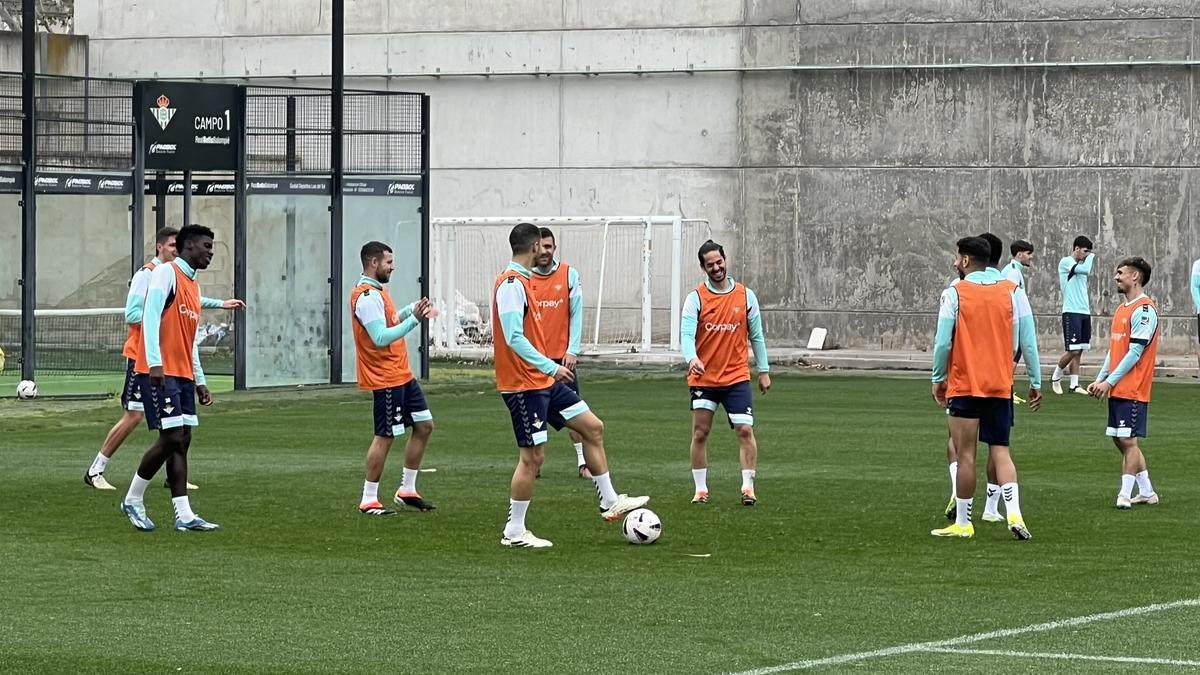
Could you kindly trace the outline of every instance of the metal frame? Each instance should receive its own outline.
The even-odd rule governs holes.
[[[22,152],[23,170],[22,193],[22,224],[21,289],[22,304],[21,325],[21,371],[23,380],[33,380],[36,369],[36,201],[36,107],[35,96],[36,74],[36,3],[32,0],[23,0],[22,35]]]
[[[344,212],[343,190],[344,168],[343,162],[344,116],[344,2],[334,1],[332,9],[331,118],[331,154],[330,173],[332,178],[330,211],[331,215],[330,277],[329,277],[331,305],[329,320],[330,324],[330,384],[342,383],[343,360],[341,299],[343,294],[343,216]]]
[[[246,298],[248,286],[246,266],[247,228],[247,184],[246,167],[248,154],[246,140],[246,88],[238,88],[236,102],[241,111],[242,124],[240,130],[239,151],[235,173],[234,210],[234,297],[242,299]],[[246,348],[247,322],[244,316],[234,322],[234,386],[236,390],[244,390],[246,386]],[[190,210],[191,190],[191,172],[185,172],[185,208]]]

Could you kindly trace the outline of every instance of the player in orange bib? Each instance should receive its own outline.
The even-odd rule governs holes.
[[[540,232],[540,247],[530,279],[532,288],[538,299],[538,305],[546,346],[546,355],[557,364],[562,365],[571,370],[575,377],[565,384],[579,394],[579,376],[577,368],[577,357],[580,352],[583,323],[583,296],[578,271],[573,267],[554,259],[557,248],[555,236],[549,228],[541,227]],[[578,475],[583,478],[591,478],[583,453],[582,437],[573,430],[568,430],[576,453]]]
[[[364,515],[385,516],[394,515],[397,511],[384,507],[378,498],[379,483],[394,437],[404,435],[407,427],[413,430],[406,443],[403,478],[393,500],[396,505],[410,507],[423,512],[433,511],[436,507],[422,498],[416,487],[417,474],[430,437],[434,429],[434,422],[423,393],[410,368],[406,341],[404,336],[437,313],[426,297],[397,310],[385,286],[394,270],[393,250],[382,242],[370,241],[361,248],[362,275],[351,293],[349,302],[356,352],[358,388],[374,392],[374,437],[367,453],[364,486],[359,508]]]
[[[606,521],[616,521],[623,515],[648,503],[649,496],[633,497],[616,492],[609,473],[603,441],[603,423],[566,383],[573,379],[572,370],[547,358],[538,298],[532,289],[531,272],[541,241],[540,229],[529,223],[520,223],[510,231],[511,262],[495,281],[492,305],[492,324],[496,385],[509,411],[519,451],[519,460],[510,484],[510,509],[500,542],[502,546],[524,548],[548,548],[552,542],[536,536],[525,527],[526,514],[533,494],[534,482],[544,459],[544,448],[548,435],[547,425],[560,429],[565,426],[579,433],[583,441],[585,458],[600,499],[600,516]]]
[[[1041,380],[1036,340],[1036,331],[1027,297],[1017,285],[987,270],[993,247],[981,236],[959,239],[954,264],[962,280],[942,292],[933,357],[932,392],[935,402],[948,410],[950,431],[958,465],[955,522],[948,527],[931,531],[934,536],[971,538],[975,534],[971,518],[976,479],[975,450],[980,439],[989,446],[989,463],[993,465],[1006,507],[1008,529],[1018,541],[1031,538],[1020,509],[1016,470],[1008,448],[1013,418],[1013,359],[1018,345],[1030,376],[1029,407],[1036,412],[1041,404]]]
[[[205,521],[192,511],[187,492],[187,457],[192,435],[191,429],[198,425],[196,402],[206,406],[213,404],[200,363],[196,336],[201,307],[201,295],[196,279],[197,272],[208,267],[213,256],[213,232],[209,228],[194,224],[183,227],[177,235],[178,258],[169,263],[157,266],[150,278],[143,319],[143,348],[139,351],[134,368],[137,373],[148,427],[159,432],[159,438],[145,453],[120,508],[137,530],[150,531],[156,528],[148,516],[144,504],[144,493],[151,479],[165,465],[175,513],[174,529],[182,531],[210,531],[220,529],[217,524]]]
[[[125,317],[128,333],[122,352],[127,361],[126,374],[121,396],[123,413],[121,418],[109,431],[97,455],[85,473],[84,481],[88,486],[101,490],[116,490],[103,476],[108,462],[144,417],[144,406],[134,370],[134,365],[142,346],[142,334],[141,325],[147,291],[152,272],[158,266],[172,261],[176,256],[176,236],[179,230],[166,226],[156,233],[156,255],[134,274],[130,282],[125,309]],[[244,303],[238,299],[220,300],[201,297],[201,307],[205,309],[216,308],[235,309],[244,308]],[[188,489],[197,489],[194,485],[189,484]]]
[[[758,452],[753,426],[752,394],[748,344],[752,345],[758,372],[758,387],[764,395],[770,390],[771,380],[759,305],[754,292],[727,276],[725,254],[721,246],[709,240],[699,248],[698,257],[707,279],[688,295],[683,307],[681,325],[681,347],[684,359],[688,362],[688,381],[692,414],[691,465],[695,491],[692,504],[705,504],[709,499],[707,480],[707,443],[717,405],[724,406],[730,426],[737,436],[742,477],[741,503],[752,507],[757,501],[754,486]]]
[[[1145,458],[1137,440],[1147,436],[1148,411],[1158,344],[1158,317],[1156,305],[1142,290],[1151,278],[1151,265],[1141,257],[1130,257],[1118,264],[1115,274],[1116,287],[1126,300],[1114,311],[1110,334],[1110,349],[1095,382],[1088,386],[1088,393],[1101,399],[1108,398],[1108,423],[1106,432],[1123,456],[1121,484],[1116,501],[1116,508],[1128,509],[1135,504],[1159,504],[1159,498],[1150,481]],[[1135,482],[1139,491],[1136,497],[1132,494]]]

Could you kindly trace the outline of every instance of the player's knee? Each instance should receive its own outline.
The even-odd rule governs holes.
[[[598,444],[603,442],[604,430],[604,422],[597,417],[593,416],[580,431],[581,438],[592,443]]]
[[[707,440],[711,430],[711,426],[707,425],[697,425],[693,427],[693,439],[695,442],[702,443]]]
[[[735,425],[735,433],[739,441],[750,441],[754,439],[753,427],[750,425]]]
[[[433,432],[435,428],[435,424],[432,420],[428,421],[415,423],[412,430],[413,436],[422,440],[427,440]]]

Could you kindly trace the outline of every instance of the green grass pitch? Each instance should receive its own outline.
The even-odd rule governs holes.
[[[0,672],[358,673],[709,673],[746,671],[1199,597],[1200,487],[1197,468],[1200,386],[1165,382],[1157,384],[1145,449],[1162,504],[1121,513],[1113,508],[1120,463],[1104,432],[1104,404],[1083,397],[1049,395],[1041,413],[1019,409],[1013,443],[1032,542],[1014,542],[1003,527],[976,520],[977,536],[970,541],[932,539],[948,494],[944,453],[945,416],[931,400],[926,379],[779,373],[770,396],[755,398],[760,455],[757,507],[741,507],[735,439],[719,418],[710,446],[710,505],[690,505],[688,396],[678,376],[583,375],[584,396],[606,422],[608,450],[618,491],[651,495],[665,533],[653,546],[626,545],[617,525],[599,520],[592,484],[576,477],[573,452],[565,435],[553,435],[528,520],[531,530],[556,544],[549,550],[507,550],[498,545],[516,453],[503,404],[482,372],[440,370],[427,391],[437,426],[418,487],[440,510],[383,519],[362,517],[356,510],[372,420],[369,395],[345,389],[295,389],[220,395],[216,407],[204,409],[191,454],[194,509],[225,529],[211,534],[173,532],[168,493],[156,482],[146,500],[159,531],[137,534],[116,508],[151,433],[140,429],[111,462],[107,475],[121,492],[87,490],[80,479],[118,410],[112,401],[0,401]],[[1091,672],[1172,671],[1200,658],[1200,607],[1193,606],[965,643],[954,654],[918,650],[825,664],[825,672]],[[1152,666],[1045,656],[1050,654],[1176,660]],[[398,484],[402,462],[398,445],[389,460],[381,492]]]

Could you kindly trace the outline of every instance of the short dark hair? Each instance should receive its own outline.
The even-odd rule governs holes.
[[[986,232],[978,236],[988,242],[990,249],[990,254],[988,260],[988,264],[993,267],[998,266],[1003,254],[1003,243],[1001,239],[993,233]]]
[[[958,254],[968,256],[975,264],[986,265],[990,259],[991,253],[991,246],[989,242],[981,237],[964,237],[957,241]]]
[[[1093,248],[1093,242],[1087,236],[1081,235],[1076,237],[1073,243],[1073,248],[1086,248],[1090,250]]]
[[[1129,267],[1138,270],[1141,275],[1141,285],[1147,285],[1151,277],[1152,267],[1145,259],[1139,256],[1134,256],[1123,259],[1116,268]]]
[[[214,232],[209,228],[205,226],[197,224],[189,224],[180,229],[176,235],[176,249],[182,253],[188,240],[204,237],[215,239]]]
[[[179,230],[173,227],[168,226],[160,229],[156,232],[155,238],[156,244],[165,244],[171,237],[175,237],[179,234]]]
[[[546,238],[550,238],[556,242],[556,239],[554,234],[549,228],[545,227],[539,227],[539,235],[542,239]]]
[[[540,241],[541,237],[540,229],[536,226],[530,223],[522,222],[513,227],[509,236],[510,247],[514,255],[524,253],[530,250]]]
[[[1013,256],[1021,252],[1034,252],[1034,248],[1032,244],[1025,240],[1019,239],[1012,242],[1010,246],[1010,251]]]
[[[382,258],[383,254],[393,252],[389,246],[379,241],[369,241],[363,245],[360,251],[360,259],[364,268],[368,266],[373,259]]]
[[[701,265],[703,265],[705,256],[709,253],[718,250],[723,260],[726,256],[722,246],[709,239],[703,243],[698,252],[698,258]]]

